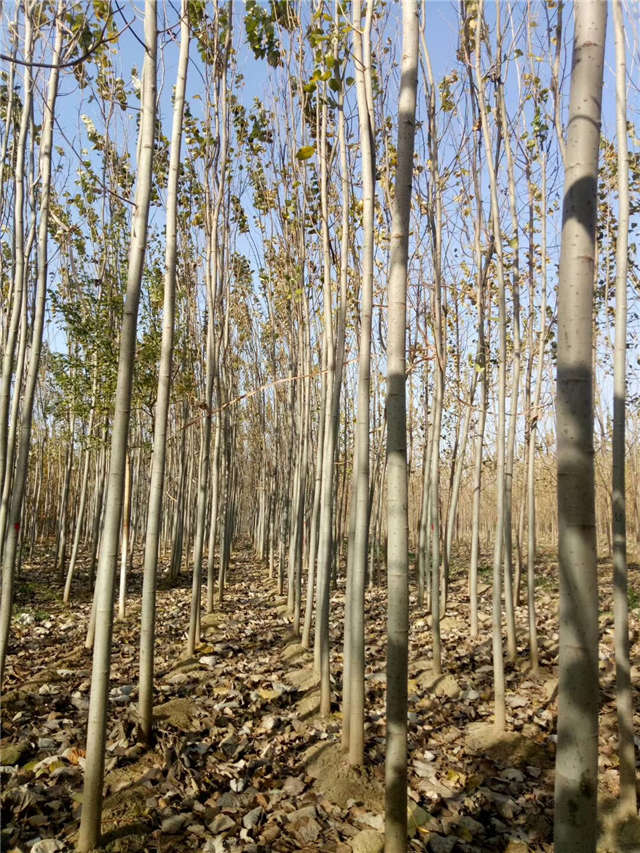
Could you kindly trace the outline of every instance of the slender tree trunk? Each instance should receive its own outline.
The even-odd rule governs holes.
[[[152,718],[156,595],[158,554],[161,532],[167,436],[167,425],[170,400],[175,312],[178,184],[185,96],[189,54],[190,31],[187,0],[181,0],[180,48],[173,106],[173,117],[167,193],[166,235],[162,333],[156,408],[155,412],[144,560],[141,623],[139,685],[139,711],[142,736],[148,744],[152,736]]]
[[[311,351],[310,330],[309,325],[310,321],[308,300],[305,294],[304,298],[305,326],[305,334],[303,344],[304,356],[303,360],[305,377],[304,382],[304,404],[302,420],[302,462],[301,481],[298,510],[295,573],[295,587],[293,628],[296,636],[300,636],[301,632],[302,600],[302,566],[304,558],[304,532],[305,504],[307,500],[307,481],[309,462],[309,433],[311,417],[311,406],[310,402],[311,386]]]
[[[541,284],[542,292],[540,312],[540,328],[538,340],[537,371],[536,382],[530,428],[530,437],[527,476],[527,488],[528,494],[527,505],[528,519],[527,523],[528,533],[527,556],[527,590],[529,645],[532,667],[535,672],[538,666],[538,645],[535,602],[536,521],[535,468],[535,441],[540,410],[544,366],[547,329],[546,323],[547,301],[547,231],[546,216],[541,217],[541,249],[542,265]],[[541,152],[541,185],[542,197],[546,199],[547,185],[546,153]]]
[[[58,531],[56,553],[56,570],[60,576],[60,580],[64,579],[64,570],[66,551],[67,517],[68,499],[73,463],[73,455],[75,424],[75,412],[70,415],[69,435],[70,434],[65,467],[65,471],[60,500],[60,511],[58,525]]]
[[[566,165],[558,297],[557,406],[560,609],[558,717],[555,788],[554,840],[556,853],[590,853],[596,849],[598,766],[598,600],[595,537],[593,418],[592,333],[595,240],[596,236],[598,163],[607,6],[599,0],[584,0],[574,5],[575,27],[566,153]]]
[[[48,270],[48,231],[50,206],[51,162],[55,105],[58,89],[58,66],[62,44],[62,7],[59,3],[56,14],[56,33],[52,56],[52,68],[49,76],[40,149],[40,182],[41,186],[40,217],[38,232],[38,254],[39,260],[34,308],[34,316],[31,349],[21,414],[19,449],[9,511],[9,524],[2,556],[2,601],[0,607],[0,687],[3,682],[13,598],[13,587],[23,502],[28,471],[34,397],[38,378],[44,321]],[[9,471],[5,468],[5,476],[9,476]],[[14,393],[20,393],[17,387]]]
[[[334,467],[340,404],[340,395],[344,349],[344,314],[346,307],[343,291],[346,281],[341,268],[341,296],[335,341],[333,334],[331,283],[331,258],[329,230],[328,166],[327,133],[328,116],[327,105],[324,100],[321,108],[319,145],[321,210],[322,214],[322,244],[324,276],[323,285],[324,328],[327,339],[327,405],[325,409],[324,441],[318,553],[318,589],[314,661],[320,676],[320,714],[328,716],[330,709],[329,613],[332,554],[332,523],[334,499]]]
[[[469,397],[461,429],[460,445],[454,468],[453,478],[448,510],[446,532],[446,540],[447,562],[450,562],[457,517],[458,503],[467,447],[467,441],[470,427],[478,375],[476,368],[477,360],[477,352],[469,390]]]
[[[418,580],[418,603],[422,606],[426,595],[428,605],[427,609],[430,609],[431,597],[428,582],[430,575],[430,512],[431,487],[430,486],[433,431],[428,424],[429,409],[428,382],[428,362],[425,362],[424,392],[425,444],[423,456],[422,493],[420,523],[418,539],[418,558],[417,562]]]
[[[211,475],[211,499],[207,563],[207,613],[212,613],[214,609],[215,581],[215,546],[217,529],[219,485],[220,451],[221,423],[221,417],[217,416],[214,435],[213,461]]]
[[[492,160],[487,158],[491,195],[491,217],[497,257],[500,348],[498,371],[498,418],[496,444],[496,522],[493,565],[492,624],[492,641],[494,680],[494,723],[497,730],[504,729],[506,715],[504,666],[501,625],[503,552],[505,516],[504,510],[505,490],[506,361],[507,357],[504,261],[496,171]],[[483,11],[484,5],[483,0],[479,0],[476,31],[475,69],[481,124],[486,150],[490,150],[490,138],[484,89],[485,82],[481,70],[481,34],[484,23]]]
[[[118,608],[118,620],[123,621],[126,616],[126,599],[128,560],[129,558],[129,546],[131,530],[131,460],[128,452],[125,463],[121,540],[120,578]]]
[[[293,474],[293,485],[291,493],[291,522],[289,526],[289,543],[287,589],[287,607],[291,618],[294,614],[296,576],[296,564],[297,546],[300,517],[300,506],[302,479],[302,450],[303,446],[302,423],[303,392],[300,386],[294,405],[292,400],[291,415],[292,430],[290,437],[292,449],[295,441],[295,462]],[[302,345],[301,341],[302,329],[302,320],[298,321],[297,344],[298,358],[296,374],[301,374],[302,354]],[[290,388],[295,392],[293,381]],[[295,407],[295,419],[293,410]]]
[[[93,519],[92,517],[89,563],[89,580],[92,588],[95,582],[95,574],[98,549],[101,536],[102,525],[105,483],[108,471],[107,466],[107,440],[109,429],[108,419],[104,425],[100,453],[96,461],[96,480],[93,499]]]
[[[19,344],[14,375],[14,391],[11,401],[6,449],[6,474],[2,489],[0,509],[0,558],[3,552],[11,493],[11,488],[13,484],[16,444],[19,425],[19,416],[28,339],[29,335],[28,322],[28,297],[27,288],[23,286],[22,293],[21,315]]]
[[[393,206],[391,237],[391,261],[388,291],[388,311],[387,448],[388,610],[385,790],[386,815],[385,836],[385,853],[405,853],[407,842],[407,723],[408,663],[408,504],[406,446],[405,345],[408,250],[415,129],[419,26],[417,3],[413,0],[402,0],[402,57],[399,101],[396,188]]]
[[[350,730],[351,720],[350,705],[353,692],[352,688],[351,659],[353,646],[351,621],[352,617],[353,581],[353,564],[355,557],[356,518],[357,506],[357,469],[358,435],[356,431],[353,443],[353,460],[351,476],[348,526],[347,537],[347,560],[346,573],[343,656],[343,671],[342,675],[343,685],[342,724],[342,746],[348,753],[351,740]]]
[[[182,562],[184,531],[184,518],[186,510],[189,505],[189,497],[185,500],[185,495],[187,491],[187,478],[190,467],[186,454],[187,420],[187,406],[186,401],[183,405],[183,412],[181,432],[180,449],[178,459],[178,485],[171,545],[171,560],[169,570],[169,577],[171,581],[176,581],[179,576]]]
[[[428,524],[431,548],[431,598],[432,664],[434,675],[442,671],[442,649],[440,631],[441,598],[440,585],[440,558],[444,556],[443,610],[445,605],[448,580],[448,566],[445,548],[441,554],[440,541],[440,445],[446,359],[446,328],[443,318],[442,255],[442,200],[439,161],[438,130],[436,120],[436,86],[423,29],[421,39],[428,80],[428,96],[429,148],[431,176],[429,223],[433,256],[434,280],[432,312],[435,356],[434,365],[434,389],[430,469],[430,486]]]
[[[440,526],[439,522],[440,478],[439,462],[440,450],[440,436],[442,416],[442,403],[444,391],[444,378],[442,366],[435,364],[435,387],[433,411],[433,423],[430,466],[430,490],[428,522],[431,541],[431,596],[432,670],[434,674],[440,674],[442,670],[442,647],[440,629]],[[440,323],[436,322],[435,327],[439,330],[434,333],[439,334]],[[439,313],[439,307],[434,310]]]
[[[501,128],[500,134],[504,140],[506,157],[512,232],[510,244],[513,251],[512,264],[512,282],[513,318],[511,325],[512,345],[510,408],[509,426],[506,441],[504,471],[504,593],[507,636],[507,653],[509,661],[514,664],[517,654],[517,646],[513,584],[513,534],[512,530],[513,478],[518,401],[521,367],[519,239],[518,215],[513,157],[507,119],[504,92],[504,84],[501,79],[498,89],[498,111]],[[496,46],[498,51],[502,51],[501,38]],[[503,356],[506,360],[506,353],[503,349]]]
[[[326,332],[323,337],[321,364],[323,369],[321,380],[321,390],[319,410],[320,414],[318,429],[316,449],[314,493],[309,535],[309,544],[307,578],[307,589],[302,637],[302,645],[305,649],[310,647],[311,626],[313,613],[314,597],[316,582],[316,560],[317,552],[322,481],[325,420],[324,416],[327,400],[327,375],[324,369],[326,362]]]
[[[148,215],[151,192],[153,153],[155,136],[157,23],[157,10],[154,0],[145,0],[145,53],[143,74],[138,176],[133,227],[129,256],[126,299],[122,323],[111,453],[104,531],[96,585],[96,625],[87,736],[87,755],[81,819],[77,850],[86,853],[99,845],[102,805],[103,781],[112,632],[114,580],[122,507],[124,472],[127,445],[139,298],[147,238]]]
[[[7,156],[9,141],[12,135],[14,116],[14,106],[16,94],[15,89],[15,78],[17,67],[15,60],[17,53],[19,37],[19,30],[18,26],[21,4],[16,2],[12,27],[7,27],[11,44],[9,67],[7,74],[6,87],[7,97],[5,108],[4,132],[0,154],[0,210],[5,210],[6,196],[5,167],[11,162]],[[0,340],[3,352],[6,352],[7,338],[9,330],[10,315],[6,316],[4,312],[0,312]],[[5,278],[4,266],[5,258],[0,255],[0,277]],[[10,286],[8,303],[14,301]],[[2,479],[0,475],[0,488],[2,484]]]
[[[16,147],[14,173],[14,224],[13,247],[15,260],[14,267],[12,302],[6,342],[3,352],[2,369],[0,380],[0,495],[4,492],[5,477],[11,476],[7,451],[10,397],[15,348],[22,314],[23,291],[25,284],[25,273],[26,255],[24,241],[24,195],[26,146],[32,107],[33,89],[32,69],[30,65],[33,47],[33,33],[31,15],[31,6],[27,4],[25,18],[24,43],[24,86],[22,94],[22,108],[19,132]],[[19,393],[19,382],[15,390]],[[0,537],[3,542],[3,530]]]
[[[629,172],[627,131],[625,43],[621,0],[613,0],[613,11],[616,55],[617,183],[619,202],[618,228],[616,246],[616,299],[612,457],[613,461],[612,480],[615,647],[616,665],[616,701],[619,733],[620,801],[625,814],[637,815],[635,758],[633,726],[633,701],[630,674],[629,640],[627,549],[625,492],[625,432],[626,380],[628,236],[629,230]]]
[[[482,373],[480,385],[479,406],[479,414],[473,472],[473,493],[470,574],[469,578],[470,610],[470,631],[472,639],[478,639],[478,573],[480,550],[480,533],[479,528],[481,496],[483,449],[487,407],[488,389],[487,364],[483,336],[481,331],[482,342],[479,346],[479,358],[477,364]],[[484,328],[484,319],[482,314],[479,318],[479,328]]]
[[[200,641],[199,631],[202,571],[202,559],[204,543],[210,461],[210,444],[214,375],[215,368],[213,351],[214,345],[213,316],[210,316],[207,333],[205,395],[206,409],[203,413],[199,462],[198,485],[196,512],[196,527],[194,539],[191,606],[187,648],[187,656],[193,656]],[[214,241],[213,251],[217,252],[217,246]],[[214,268],[218,266],[214,263]]]
[[[350,690],[349,711],[349,761],[351,765],[362,765],[364,758],[365,645],[364,611],[365,607],[365,585],[369,523],[369,457],[370,363],[374,260],[375,151],[374,150],[375,128],[371,125],[365,74],[370,73],[370,62],[365,61],[365,54],[370,61],[370,39],[374,0],[369,0],[363,33],[360,0],[353,0],[353,40],[362,168],[363,234],[357,410],[354,466],[356,471],[355,492],[351,497],[356,503],[350,605],[350,630],[349,677],[344,689]],[[346,153],[342,170],[346,173]],[[367,49],[363,48],[363,39],[367,44]]]

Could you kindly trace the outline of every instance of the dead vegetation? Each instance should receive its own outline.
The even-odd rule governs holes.
[[[283,600],[246,550],[236,555],[224,607],[203,619],[204,642],[193,659],[182,657],[190,594],[185,585],[160,591],[158,607],[156,742],[150,751],[139,745],[136,715],[139,590],[134,581],[126,621],[115,625],[109,737],[106,759],[103,848],[112,851],[361,851],[381,851],[384,807],[385,592],[376,588],[367,594],[367,671],[366,770],[349,769],[340,747],[341,620],[344,597],[341,586],[332,595],[334,704],[329,719],[318,717],[318,694],[311,654],[293,639]],[[538,598],[542,667],[536,675],[527,667],[525,608],[519,608],[519,659],[507,669],[509,730],[499,737],[492,728],[492,674],[490,641],[470,642],[464,573],[454,576],[448,610],[442,622],[445,670],[441,677],[431,673],[429,619],[412,601],[410,677],[410,849],[440,851],[551,851],[552,827],[557,646],[555,567],[542,564]],[[24,567],[2,713],[2,850],[42,852],[71,849],[78,831],[91,659],[83,644],[90,603],[86,597],[68,610],[49,594],[55,583],[44,564]],[[617,767],[613,652],[608,569],[601,573],[601,851],[640,850],[639,822],[620,822],[616,816]],[[631,611],[633,683],[640,674],[640,614],[637,607]],[[638,565],[631,569],[632,598],[640,592]],[[488,614],[490,593],[485,587],[482,609]]]

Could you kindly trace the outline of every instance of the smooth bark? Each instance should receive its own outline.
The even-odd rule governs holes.
[[[167,193],[167,210],[162,332],[156,407],[155,411],[153,444],[144,558],[141,623],[139,683],[139,714],[143,738],[149,743],[152,735],[152,717],[157,567],[162,520],[162,509],[167,443],[167,427],[171,385],[175,308],[177,238],[177,200],[184,107],[189,51],[190,31],[186,0],[181,0],[180,49],[174,99],[172,131]]]
[[[96,584],[96,624],[87,735],[87,751],[82,813],[77,848],[84,853],[99,845],[102,802],[112,630],[114,580],[122,506],[125,461],[126,457],[139,299],[146,246],[155,135],[157,26],[157,9],[154,0],[145,0],[145,52],[142,87],[142,112],[140,128],[138,178],[128,267],[126,296],[121,331],[115,406],[112,434],[109,475],[103,537]]]
[[[575,27],[566,150],[566,163],[558,299],[557,398],[558,513],[560,594],[558,722],[555,787],[554,839],[556,853],[591,853],[596,849],[597,829],[598,748],[598,597],[596,559],[593,442],[593,387],[592,348],[594,259],[596,232],[598,163],[607,5],[599,0],[584,0],[574,5]]]
[[[56,13],[56,31],[53,49],[53,65],[49,77],[45,106],[39,157],[41,190],[40,205],[40,218],[38,226],[38,265],[30,355],[22,404],[19,447],[8,515],[9,524],[2,555],[2,601],[0,607],[0,687],[3,681],[13,600],[13,589],[17,555],[20,538],[23,503],[27,480],[34,399],[38,377],[44,325],[48,270],[48,234],[52,167],[51,162],[55,107],[58,90],[58,65],[61,52],[63,32],[62,19],[62,6],[58,5]],[[30,87],[30,78],[24,82]],[[5,468],[5,477],[11,473]],[[19,393],[17,386],[14,393]]]
[[[616,285],[613,424],[612,451],[612,474],[614,602],[616,677],[616,703],[618,722],[618,751],[620,770],[620,801],[623,813],[636,816],[637,811],[635,753],[633,727],[633,699],[630,672],[630,642],[629,635],[625,465],[627,305],[628,240],[629,234],[629,158],[627,132],[626,77],[625,41],[621,0],[613,0],[613,10],[616,62],[617,185],[619,205],[616,251]]]
[[[365,607],[365,585],[369,532],[369,456],[370,366],[374,257],[375,154],[374,150],[375,130],[371,123],[365,76],[370,73],[370,40],[374,1],[368,0],[363,32],[360,0],[353,0],[353,42],[361,153],[363,222],[362,271],[360,298],[360,331],[358,357],[358,382],[355,450],[354,454],[355,480],[355,532],[353,544],[354,552],[351,564],[352,576],[350,586],[349,611],[350,646],[349,659],[350,672],[344,690],[350,690],[349,709],[349,763],[354,766],[362,765],[364,758],[365,642],[364,611]],[[342,171],[346,171],[346,157]]]
[[[385,853],[405,853],[407,842],[407,747],[408,673],[408,514],[406,408],[406,349],[405,344],[408,253],[415,130],[419,24],[417,3],[413,0],[402,0],[402,53],[399,101],[396,185],[392,216],[390,273],[388,289],[387,408],[387,526],[388,533],[387,564],[388,577],[386,739],[385,776]]]

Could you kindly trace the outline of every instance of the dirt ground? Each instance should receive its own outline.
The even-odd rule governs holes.
[[[136,712],[141,577],[139,567],[132,572],[126,621],[115,622],[103,822],[103,848],[112,851],[330,851],[368,853],[381,850],[384,800],[385,590],[367,592],[367,668],[366,769],[349,769],[340,746],[341,636],[344,596],[341,584],[332,594],[332,646],[333,708],[329,719],[318,717],[318,694],[311,656],[292,636],[284,599],[247,549],[234,555],[224,606],[203,619],[204,642],[193,659],[184,658],[191,580],[159,591],[156,671],[156,743],[150,751],[139,745]],[[526,607],[517,608],[519,653],[516,664],[507,664],[508,731],[497,737],[492,728],[490,593],[486,571],[481,581],[481,641],[470,641],[466,579],[462,569],[453,575],[449,603],[442,625],[444,675],[431,674],[429,616],[411,600],[409,711],[409,849],[446,853],[551,851],[552,845],[553,787],[557,681],[557,565],[545,558],[540,565],[537,596],[541,668],[534,677],[527,661]],[[91,658],[83,644],[90,607],[87,585],[79,581],[71,607],[62,606],[60,585],[49,569],[51,554],[40,563],[24,565],[18,588],[2,711],[1,768],[2,850],[41,853],[72,849],[79,823]],[[640,851],[639,821],[621,822],[616,815],[617,767],[610,564],[601,563],[600,851]],[[632,677],[636,710],[635,731],[640,733],[640,566],[631,563]]]

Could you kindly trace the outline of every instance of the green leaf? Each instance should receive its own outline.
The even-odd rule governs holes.
[[[300,148],[296,154],[296,158],[298,161],[302,161],[310,159],[314,154],[315,150],[314,146],[305,146]]]

